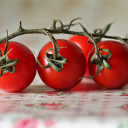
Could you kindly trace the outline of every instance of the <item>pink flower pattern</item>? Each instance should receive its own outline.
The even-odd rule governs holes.
[[[26,104],[26,106],[31,107],[43,107],[43,109],[46,108],[44,109],[56,110],[60,109],[65,105],[58,103],[40,103],[38,104],[34,103],[36,104]]]
[[[38,120],[37,119],[33,119],[27,118],[29,119],[23,119],[19,120],[14,124],[14,128],[36,128],[36,127],[38,124]]]
[[[56,124],[54,120],[50,119],[49,120],[45,120],[44,122],[44,126],[49,127],[55,126],[55,124]]]
[[[118,115],[120,113],[124,114],[123,113],[127,114],[128,106],[128,101],[127,103],[128,96],[128,92],[122,93],[122,89],[120,92],[105,91],[104,89],[104,92],[87,92],[61,91],[47,91],[36,93],[31,93],[7,94],[3,94],[2,92],[1,99],[1,111],[0,113],[6,113],[11,112],[11,110],[15,111],[15,107],[16,107],[16,112],[21,105],[22,112],[26,114],[27,110],[31,113],[28,113],[30,118],[23,117],[19,115],[14,116],[14,121],[12,118],[11,123],[14,126],[11,128],[40,128],[44,127],[48,128],[57,127],[59,121],[57,117],[56,119],[56,112],[57,114],[60,112],[62,118],[63,118],[68,119],[68,116],[65,118],[66,114],[63,117],[63,112],[69,112],[70,114],[70,110],[76,110],[76,112],[81,109],[81,113],[83,108],[81,106],[85,105],[84,106],[84,107],[88,112],[89,106],[91,109],[91,107],[96,105],[97,109],[99,109],[99,107],[97,107],[100,102],[102,109],[101,111],[97,111],[97,114],[102,114],[107,117],[108,116],[113,115],[113,116]],[[112,102],[109,101],[113,100],[113,96],[116,97],[116,104]],[[112,113],[109,113],[105,112],[109,109],[111,109]],[[28,99],[32,98],[36,98],[33,100],[26,100],[26,99],[28,95]],[[93,113],[93,111],[90,113],[86,113],[89,115],[91,114],[95,114],[95,109]],[[7,110],[6,108],[8,104],[9,108]],[[3,120],[2,116],[1,116],[0,120]],[[117,102],[117,100],[122,102]],[[112,106],[107,106],[110,104]],[[4,107],[5,105],[5,109],[3,109]],[[48,114],[47,116],[47,112],[49,112]],[[75,118],[77,119],[77,115]],[[74,112],[75,114],[75,111],[71,111]],[[119,99],[117,99],[118,96]],[[114,111],[115,113],[115,115],[114,115]],[[42,114],[45,113],[44,115]],[[51,115],[53,116],[48,116]]]

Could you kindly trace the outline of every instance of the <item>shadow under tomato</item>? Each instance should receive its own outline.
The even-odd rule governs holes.
[[[83,79],[82,80],[78,85],[77,85],[70,90],[75,91],[87,91],[100,90],[104,88],[102,87],[97,84],[91,79],[85,79],[87,78]]]

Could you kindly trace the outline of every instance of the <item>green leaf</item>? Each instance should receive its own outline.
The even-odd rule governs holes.
[[[52,61],[61,63],[64,64],[62,63],[67,63],[69,61],[67,59],[61,56],[60,55],[57,59],[57,60],[50,59],[52,60]]]
[[[63,25],[63,29],[64,28],[69,28],[69,24],[65,25]],[[71,24],[70,27],[73,26],[80,24],[78,23],[73,23],[75,24]],[[65,30],[66,30],[67,29],[65,29]]]
[[[16,66],[15,65],[10,67],[5,67],[1,68],[1,70],[0,77],[4,75],[4,74],[8,72],[13,73],[15,73],[16,69]]]
[[[48,63],[46,66],[43,66],[38,59],[37,60],[37,64],[38,62],[39,66],[45,69],[51,67]]]
[[[67,24],[66,27],[67,27],[66,30],[69,30],[72,25],[75,25],[71,23],[73,23],[73,22],[79,19],[82,19],[80,18],[76,18],[72,20],[71,21],[68,26]],[[63,27],[65,27],[64,25]]]
[[[45,66],[42,65],[38,59],[36,54],[34,53],[36,52],[33,52],[35,55],[36,60],[40,67],[45,68],[45,69],[50,67],[50,65],[48,64]]]
[[[97,64],[97,71],[96,75],[88,77],[85,78],[93,78],[97,76],[101,71],[104,67],[103,64]]]
[[[96,34],[97,34],[101,35],[102,33],[102,29],[98,28],[99,29],[95,29],[94,32]]]
[[[0,49],[1,58],[0,56],[0,61],[5,60],[5,62],[9,60],[10,59],[6,59],[7,57],[7,56],[12,49],[11,50],[5,53],[3,57]]]
[[[102,35],[105,35],[107,33],[111,26],[114,22],[107,24],[102,30]]]
[[[96,64],[97,65],[99,61],[98,59],[95,59],[96,55],[96,53],[94,53],[90,60],[90,61],[92,64]],[[96,61],[96,62],[95,63],[95,61]]]
[[[80,23],[79,24],[82,28],[85,33],[88,33],[87,29]]]
[[[103,60],[104,67],[110,70],[111,68],[110,64],[104,59]]]
[[[51,68],[52,67],[55,71],[60,72],[63,68],[63,64],[68,62],[69,61],[65,58],[61,56],[57,57],[57,58],[55,61],[53,58],[53,54],[48,54],[47,52],[46,56],[47,54],[46,58]]]
[[[51,54],[47,53],[46,56],[48,59],[49,57],[49,60],[56,62],[63,63],[67,63],[69,61],[67,59],[61,56],[58,56],[56,61],[55,59],[54,61],[53,56],[53,54]]]
[[[20,61],[17,59],[13,59],[15,60],[10,60],[1,66],[0,67],[1,68],[6,67],[10,67],[18,63]]]
[[[46,53],[46,57],[50,59],[53,59],[53,54]]]
[[[47,60],[49,64],[55,71],[60,72],[63,68],[63,64],[59,62],[47,59]]]
[[[48,52],[51,50],[53,50],[53,48],[50,49],[46,51],[46,52],[46,58],[48,62],[48,65],[44,66],[41,64],[36,55],[36,57],[37,62],[41,67],[46,69],[47,68],[52,67],[55,71],[60,72],[63,68],[63,64],[68,62],[69,61],[65,58],[61,56],[60,57],[60,53],[56,60],[53,59],[53,54],[51,54],[47,53]],[[60,49],[60,48],[61,47],[57,48]],[[37,55],[35,53],[33,54]],[[63,47],[62,46],[62,48],[63,48]]]
[[[2,68],[1,70],[0,77],[4,75],[7,71],[6,68]]]
[[[99,51],[101,50],[107,52],[108,52],[108,54],[103,56],[100,52],[99,53],[102,60],[102,62],[101,62],[97,59],[95,59],[96,55],[96,53],[93,53],[95,54],[91,57],[90,62],[93,64],[97,65],[97,71],[96,75],[88,77],[86,78],[93,78],[97,76],[101,71],[103,68],[107,68],[109,70],[112,68],[108,62],[108,61],[112,55],[112,53],[109,49],[105,49],[99,48]]]

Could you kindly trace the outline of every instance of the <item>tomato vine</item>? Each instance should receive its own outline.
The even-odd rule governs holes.
[[[111,23],[107,24],[104,28],[100,29],[101,28],[95,29],[93,33],[89,33],[85,27],[84,27],[80,22],[76,23],[73,22],[82,18],[76,18],[72,20],[71,21],[69,24],[64,25],[62,21],[57,19],[53,20],[53,24],[49,27],[40,28],[38,29],[25,29],[22,27],[22,23],[20,20],[19,28],[14,32],[8,35],[8,40],[9,40],[18,36],[26,34],[41,34],[48,35],[49,37],[52,41],[53,42],[55,42],[55,40],[53,36],[51,36],[49,35],[56,34],[69,34],[74,35],[87,36],[89,39],[88,43],[89,42],[93,43],[93,45],[95,49],[95,53],[97,56],[99,63],[103,63],[103,60],[101,56],[98,47],[97,49],[97,45],[96,43],[102,39],[100,38],[107,38],[112,39],[119,40],[124,43],[124,44],[128,46],[128,38],[122,38],[118,36],[110,36],[106,35],[106,34],[110,28],[113,23]],[[80,25],[82,27],[83,31],[80,32],[76,31],[71,31],[70,28],[76,25]],[[54,55],[53,53],[54,59],[56,59],[56,55],[57,55],[56,51],[57,51],[55,46],[54,46],[55,44],[53,43]],[[7,37],[4,37],[0,39],[0,44],[6,41],[7,41]],[[60,25],[58,28],[56,25],[56,23],[59,23]]]
[[[25,29],[22,27],[22,23],[20,20],[19,27],[15,32],[14,32],[8,35],[8,38],[9,40],[18,36],[26,34],[43,34],[45,35],[44,29],[53,34],[60,34],[58,33],[67,34],[75,35],[86,36],[84,35],[88,32],[82,31],[83,32],[71,31],[69,30],[71,26],[78,25],[82,25],[82,27],[84,26],[80,23],[77,23],[73,24],[72,22],[81,18],[75,18],[77,19],[73,19],[70,23],[71,24],[63,25],[63,24],[61,20],[53,20],[53,25],[50,27],[41,28],[37,29]],[[99,29],[95,29],[94,32],[95,33],[88,33],[88,35],[95,37],[99,37],[111,39],[120,40],[126,43],[127,45],[128,43],[128,38],[122,38],[118,36],[112,36],[96,33],[95,34],[96,30],[100,30]],[[62,29],[62,27],[57,27],[56,29],[55,25],[56,21],[60,22],[63,27],[67,27],[69,29]],[[6,36],[0,39],[0,44],[6,41],[7,41],[7,37]],[[107,27],[106,31],[108,29]]]

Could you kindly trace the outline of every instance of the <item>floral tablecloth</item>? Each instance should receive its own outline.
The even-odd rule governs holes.
[[[128,128],[128,89],[126,88],[118,90],[111,90],[97,89],[93,86],[96,89],[87,89],[86,87],[84,91],[77,90],[77,91],[72,90],[68,91],[57,91],[46,86],[36,86],[32,85],[34,86],[30,86],[20,93],[7,93],[0,91],[0,128]]]

